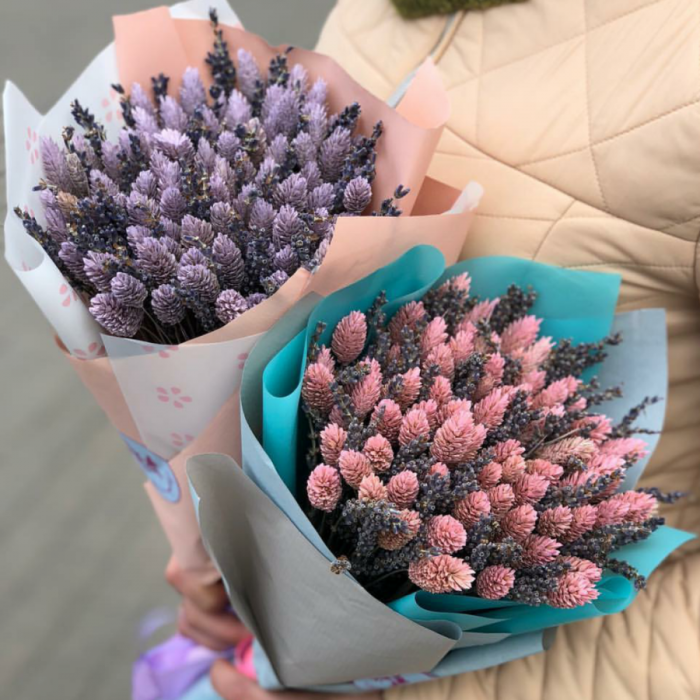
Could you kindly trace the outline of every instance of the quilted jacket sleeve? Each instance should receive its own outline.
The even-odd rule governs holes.
[[[623,278],[619,310],[664,306],[668,320],[670,385],[664,432],[643,484],[687,491],[690,497],[663,512],[672,526],[700,532],[700,258],[698,243],[700,224],[700,0],[533,0],[489,10],[409,22],[400,19],[389,0],[339,0],[320,38],[319,49],[333,56],[358,80],[381,97],[388,97],[403,78],[429,54],[434,57],[452,99],[452,113],[429,174],[458,187],[475,178],[487,190],[463,251],[466,257],[507,253],[571,268],[619,272]],[[388,691],[387,700],[688,700],[700,698],[700,545],[696,539],[653,574],[647,587],[625,613],[561,628],[549,652],[480,672]]]

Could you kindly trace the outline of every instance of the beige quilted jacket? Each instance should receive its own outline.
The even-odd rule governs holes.
[[[378,95],[386,98],[426,56],[433,54],[452,100],[452,114],[429,174],[458,187],[473,179],[483,183],[486,193],[463,256],[511,254],[571,268],[616,271],[623,275],[620,310],[664,306],[668,313],[671,385],[663,437],[644,478],[646,483],[691,492],[691,496],[666,514],[671,525],[700,533],[700,308],[698,292],[698,242],[700,227],[700,0],[535,0],[493,9],[409,22],[400,19],[388,0],[340,0],[325,26],[318,49],[333,56],[358,80]],[[390,692],[391,700],[509,700],[610,699],[700,700],[700,544],[691,543],[653,575],[647,589],[624,614],[562,628],[552,649],[544,654],[485,671]]]

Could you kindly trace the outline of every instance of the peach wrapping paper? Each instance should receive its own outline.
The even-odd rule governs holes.
[[[329,85],[330,111],[337,111],[355,100],[363,106],[359,129],[368,134],[376,121],[382,120],[386,129],[379,143],[373,209],[401,183],[412,191],[400,204],[405,214],[399,218],[340,217],[324,263],[313,274],[300,269],[275,295],[221,329],[178,346],[167,347],[98,335],[93,339],[82,300],[74,299],[71,307],[79,325],[57,316],[67,310],[44,306],[31,285],[51,274],[53,283],[70,286],[44,252],[13,225],[6,229],[12,251],[29,249],[30,270],[6,249],[6,257],[57,331],[63,351],[108,418],[122,434],[139,445],[135,455],[148,474],[156,462],[159,466],[145,487],[180,565],[198,575],[204,583],[218,577],[202,546],[183,464],[195,453],[225,453],[240,461],[238,386],[245,357],[261,333],[265,332],[306,293],[325,295],[390,262],[417,243],[430,243],[441,249],[449,264],[457,260],[482,190],[473,182],[462,193],[426,177],[426,172],[449,112],[449,102],[433,63],[422,65],[397,110],[389,107],[354,82],[332,59],[298,48],[289,53],[289,62],[302,62],[312,79],[322,75]],[[203,59],[212,44],[212,31],[206,16],[209,4],[194,0],[169,9],[164,7],[114,19],[115,41],[91,64],[92,84],[103,71],[107,82],[114,82],[112,64],[117,66],[119,80],[129,89],[133,81],[149,86],[151,76],[162,72],[171,77],[171,93],[175,91],[186,67],[197,66],[205,82],[209,74]],[[233,26],[222,26],[233,56],[239,47],[247,48],[264,66],[282,48],[272,48],[260,38]],[[36,122],[38,132],[56,137],[56,115]],[[236,17],[222,0],[216,0],[222,23]],[[166,480],[170,498],[164,498],[154,484]],[[23,173],[24,180],[37,176],[34,162],[30,173]]]

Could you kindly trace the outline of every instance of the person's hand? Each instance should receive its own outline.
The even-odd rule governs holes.
[[[223,660],[218,660],[213,666],[211,672],[211,680],[213,688],[225,700],[349,700],[359,696],[346,694],[303,692],[295,691],[273,692],[264,690],[254,681],[240,673],[229,663]],[[381,695],[378,691],[360,696],[365,700],[381,700]]]
[[[169,584],[183,596],[178,617],[178,632],[199,644],[217,651],[222,651],[234,646],[249,635],[248,630],[228,608],[229,602],[221,580],[207,586],[181,568],[172,557],[166,569],[165,576]]]

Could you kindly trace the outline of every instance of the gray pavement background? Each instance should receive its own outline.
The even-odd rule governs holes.
[[[156,607],[175,608],[176,598],[161,577],[169,552],[142,489],[142,475],[116,434],[53,345],[49,327],[4,262],[0,264],[0,694],[1,700],[126,700],[129,696],[130,666],[138,651],[136,632],[141,619]],[[0,0],[0,80],[13,79],[41,112],[51,106],[95,54],[111,40],[111,14],[133,12],[163,3],[146,0]],[[233,0],[233,5],[247,28],[264,36],[272,44],[287,42],[311,48],[334,0]],[[0,214],[4,220],[4,155],[0,160]]]

